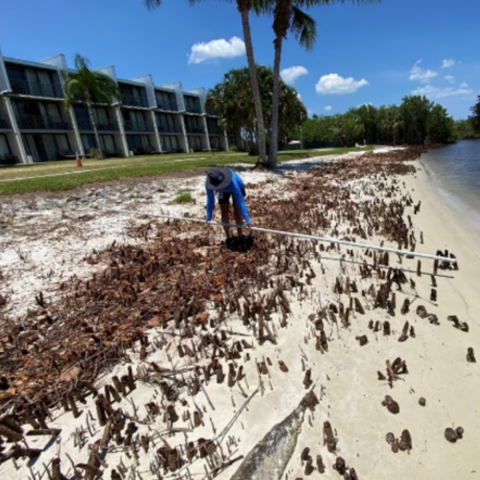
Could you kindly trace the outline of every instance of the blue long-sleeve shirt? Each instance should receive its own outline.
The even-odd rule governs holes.
[[[220,193],[230,193],[232,194],[236,204],[239,208],[244,219],[247,225],[251,225],[251,222],[246,204],[242,192],[245,187],[242,179],[237,173],[232,171],[232,182],[224,189],[217,192]],[[205,185],[207,196],[207,214],[206,218],[209,222],[212,218],[215,205],[215,198],[214,191],[207,187],[207,180]]]

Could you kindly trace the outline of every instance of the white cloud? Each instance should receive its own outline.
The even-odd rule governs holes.
[[[335,73],[323,76],[322,76],[317,83],[315,87],[317,93],[322,94],[349,94],[355,92],[362,87],[369,85],[368,80],[362,79],[357,81],[352,77],[344,78]]]
[[[327,111],[331,111],[333,107],[331,106],[326,106],[323,108]]]
[[[198,64],[210,60],[216,59],[231,58],[242,56],[245,54],[245,45],[243,40],[235,36],[229,40],[223,39],[218,39],[207,42],[202,42],[194,44],[191,49],[188,62],[190,65],[191,63]]]
[[[420,87],[412,91],[412,95],[424,95],[430,98],[435,99],[445,98],[455,96],[463,96],[472,94],[473,90],[469,89],[467,83],[462,83],[459,88],[453,87],[448,87],[444,88],[434,87],[431,85],[427,85],[423,87]]]
[[[444,59],[442,62],[441,68],[448,68],[453,67],[456,63],[457,62],[453,59]]]
[[[296,94],[299,100],[303,99],[302,98],[300,93],[298,92],[296,92]]]
[[[455,83],[455,77],[452,75],[447,75],[443,78],[450,83]]]
[[[293,66],[288,68],[284,69],[280,72],[281,77],[284,82],[290,84],[294,84],[295,82],[300,76],[308,74],[308,71],[305,67],[301,66]]]
[[[438,74],[437,72],[430,70],[425,70],[419,66],[422,60],[418,60],[411,69],[409,79],[413,81],[414,79],[423,83],[429,83],[431,79],[437,76]]]

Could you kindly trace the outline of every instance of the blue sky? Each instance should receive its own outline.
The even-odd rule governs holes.
[[[325,114],[343,112],[351,107],[366,103],[376,105],[399,103],[404,95],[414,92],[423,93],[445,106],[454,118],[465,118],[480,92],[480,36],[479,32],[480,2],[476,0],[385,0],[380,4],[362,6],[343,4],[313,8],[310,12],[318,22],[319,37],[312,52],[304,52],[292,37],[285,42],[282,66],[284,77],[297,88],[310,113]],[[139,0],[0,0],[0,46],[4,56],[35,60],[64,52],[70,65],[76,52],[89,58],[94,68],[115,65],[118,77],[129,78],[151,73],[157,84],[181,81],[185,89],[202,86],[211,87],[221,80],[225,70],[246,66],[240,17],[233,4],[210,0],[191,8],[186,0],[164,0],[162,7],[149,12]],[[252,30],[257,63],[273,65],[271,18],[252,18]]]

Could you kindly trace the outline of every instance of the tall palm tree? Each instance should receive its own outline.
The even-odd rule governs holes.
[[[301,46],[308,50],[312,49],[317,36],[315,20],[301,9],[309,8],[320,5],[328,5],[336,3],[343,3],[349,1],[356,3],[370,3],[382,0],[257,0],[254,5],[256,14],[265,13],[273,14],[274,46],[275,53],[274,60],[274,73],[273,106],[269,155],[269,167],[273,168],[277,165],[278,145],[278,116],[280,68],[283,42],[287,37],[288,32],[291,32],[299,42]]]
[[[258,10],[257,0],[236,0],[237,8],[241,16],[242,26],[248,64],[249,73],[253,96],[257,126],[257,136],[259,155],[258,164],[267,165],[266,150],[266,138],[264,118],[261,98],[256,66],[254,58],[254,54],[249,17],[250,12],[254,6]],[[163,0],[143,0],[146,6],[150,9],[161,6]],[[191,5],[198,3],[203,0],[188,0]]]
[[[103,154],[101,146],[96,121],[93,112],[93,104],[102,104],[111,105],[112,101],[120,99],[120,93],[114,80],[103,73],[90,70],[88,60],[79,54],[77,54],[74,61],[75,65],[75,71],[64,71],[63,74],[65,97],[64,98],[64,105],[67,110],[76,102],[80,102],[87,107],[94,134],[99,158],[103,158]]]

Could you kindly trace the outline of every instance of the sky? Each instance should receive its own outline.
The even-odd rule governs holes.
[[[424,94],[434,101],[442,104],[455,119],[466,118],[480,91],[480,0],[384,0],[380,3],[361,5],[350,3],[313,7],[309,12],[317,22],[318,36],[314,49],[306,53],[291,36],[285,41],[282,59],[282,79],[296,88],[310,115],[336,114],[363,104],[384,105],[399,104],[403,96],[411,94]],[[201,87],[210,88],[219,83],[227,70],[247,66],[240,17],[233,3],[210,0],[191,7],[187,0],[163,0],[161,8],[148,11],[141,0],[0,0],[0,47],[4,56],[30,60],[39,60],[60,53],[65,54],[68,64],[72,67],[74,53],[80,53],[90,60],[93,69],[114,65],[118,78],[131,78],[151,73],[157,85],[180,81],[185,89]],[[273,66],[273,43],[272,20],[269,16],[257,17],[252,15],[251,21],[256,63]]]

